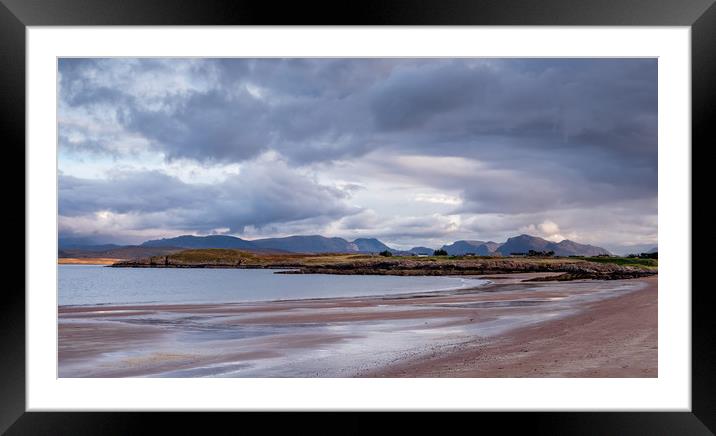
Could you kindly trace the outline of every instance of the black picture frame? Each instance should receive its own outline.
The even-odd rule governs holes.
[[[0,0],[0,95],[2,143],[7,161],[1,174],[5,197],[12,196],[15,204],[25,204],[25,194],[16,188],[20,170],[24,181],[25,143],[25,32],[27,26],[177,25],[325,25],[530,25],[593,26],[690,26],[692,34],[692,161],[694,165],[706,165],[693,158],[693,151],[706,149],[713,138],[709,133],[716,110],[716,7],[713,0],[541,0],[384,2],[370,1],[330,5],[283,2],[275,4],[271,2],[177,0],[170,2],[131,0],[118,1],[98,0]],[[477,419],[481,428],[489,428],[497,422],[504,431],[525,428],[536,434],[713,434],[716,430],[716,352],[715,317],[711,313],[712,292],[705,286],[692,291],[692,412],[633,412],[517,413],[514,419],[499,413],[482,413]],[[169,423],[186,431],[194,429],[221,429],[224,423],[237,423],[234,414],[204,413],[200,414],[111,412],[42,413],[25,411],[25,274],[18,283],[6,282],[0,301],[0,430],[11,434],[134,434],[149,430],[148,423],[165,425]],[[341,433],[363,433],[372,429],[363,415],[339,414]],[[5,265],[17,264],[18,247],[25,246],[19,231],[13,230],[4,248],[13,247]],[[410,423],[427,430],[433,425],[445,426],[429,414],[411,414]],[[702,271],[715,255],[692,251],[693,271]],[[692,198],[709,198],[708,184],[693,183]],[[15,212],[8,217],[13,229],[25,228],[25,215]],[[305,414],[284,420],[297,430],[311,418]],[[707,214],[695,214],[692,207],[692,226],[711,217]],[[240,419],[245,423],[247,419],[267,420],[264,414],[244,414]],[[19,275],[19,269],[11,266],[6,269]]]

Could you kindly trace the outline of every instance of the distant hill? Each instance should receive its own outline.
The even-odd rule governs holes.
[[[414,247],[406,252],[412,254],[417,255],[431,255],[434,253],[434,249],[426,247],[418,246],[420,247]]]
[[[141,244],[142,247],[171,247],[194,248],[218,248],[241,249],[249,250],[259,248],[251,242],[237,237],[224,235],[195,236],[189,235],[177,236],[178,237],[147,241]]]
[[[265,251],[307,253],[323,253],[380,252],[385,250],[396,251],[374,238],[359,238],[352,242],[338,237],[325,237],[320,235],[296,236],[247,240],[232,236],[221,235],[199,236],[184,235],[178,237],[147,241],[140,245],[144,247],[162,247],[169,246],[187,248],[214,248],[237,249],[260,252]]]
[[[603,248],[586,244],[581,244],[568,240],[564,240],[554,245],[554,248],[548,248],[554,251],[557,256],[569,256],[573,255],[580,256],[589,256],[610,255],[611,253],[607,250]]]
[[[450,255],[459,255],[472,254],[485,256],[499,254],[495,251],[502,245],[491,241],[488,242],[471,240],[460,240],[449,245],[445,245],[441,248],[446,251]]]
[[[355,246],[359,252],[374,253],[378,253],[387,250],[392,252],[397,251],[389,247],[379,240],[374,238],[358,238],[352,242]]]
[[[309,236],[294,236],[279,238],[273,238],[261,239],[250,241],[256,246],[260,248],[286,251],[300,253],[333,253],[358,252],[358,247],[342,238],[334,237],[330,238],[318,235],[311,235]]]
[[[578,243],[568,240],[564,240],[558,243],[552,242],[539,237],[524,234],[509,239],[496,250],[502,254],[507,256],[513,253],[526,253],[531,250],[538,251],[554,251],[556,256],[594,256],[606,254],[610,254],[607,250],[600,247]]]
[[[525,234],[519,236],[508,238],[506,242],[500,246],[497,250],[500,253],[507,256],[513,253],[526,253],[530,250],[541,251],[546,251],[551,250],[547,247],[552,243],[542,238],[530,236]]]
[[[658,251],[658,247],[654,247],[649,250],[645,252],[647,253],[657,253]]]

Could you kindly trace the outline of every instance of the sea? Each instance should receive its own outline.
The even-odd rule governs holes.
[[[241,302],[391,295],[408,293],[455,290],[483,285],[488,281],[475,278],[432,276],[331,275],[317,274],[275,274],[281,270],[267,269],[130,268],[115,268],[99,265],[58,265],[58,302],[59,306],[76,305],[161,304]]]

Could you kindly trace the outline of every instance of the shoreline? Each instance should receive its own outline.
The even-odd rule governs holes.
[[[189,308],[199,306],[233,306],[253,304],[294,303],[332,301],[339,302],[343,300],[348,301],[359,299],[385,299],[418,298],[433,296],[448,295],[458,293],[480,292],[485,287],[494,283],[490,280],[481,285],[420,291],[408,291],[397,293],[380,294],[372,295],[368,294],[362,295],[295,298],[285,298],[266,300],[220,301],[163,302],[140,302],[106,303],[68,304],[58,304],[58,310],[65,310],[95,308],[109,310],[116,310],[130,308],[156,308],[161,309],[169,307],[182,307]],[[461,277],[459,278],[474,279],[471,277]]]
[[[518,366],[498,374],[485,372],[475,375],[441,366],[453,359],[464,359],[484,346],[507,357],[513,351],[502,341],[517,331],[558,323],[591,310],[593,305],[642,294],[656,278],[615,281],[523,282],[525,275],[515,274],[498,277],[483,277],[494,281],[475,290],[443,291],[381,296],[332,298],[227,304],[222,303],[194,304],[71,306],[59,307],[59,377],[129,377],[164,376],[197,377],[206,376],[229,377],[400,377],[525,376]],[[616,313],[630,313],[630,307],[616,307]],[[635,376],[655,376],[656,366],[652,370]],[[625,376],[623,370],[607,376]],[[561,376],[536,373],[527,376]],[[439,353],[444,362],[433,359]],[[577,376],[565,371],[563,376]],[[523,352],[520,357],[533,356]]]
[[[113,265],[113,264],[124,260],[125,259],[109,258],[58,258],[58,265]]]
[[[507,273],[495,276],[467,275],[441,276],[473,280],[482,280],[486,282],[476,286],[470,285],[463,287],[425,290],[421,291],[408,291],[397,293],[366,295],[316,297],[296,298],[289,298],[265,300],[223,301],[159,302],[131,302],[109,303],[58,304],[58,310],[63,311],[82,310],[90,308],[95,308],[105,310],[119,310],[145,308],[175,308],[179,307],[188,308],[199,306],[211,307],[219,305],[229,306],[249,304],[293,303],[331,301],[339,302],[343,300],[348,301],[358,299],[391,299],[432,297],[444,295],[450,295],[458,293],[462,294],[478,292],[494,292],[491,287],[496,286],[521,283],[528,284],[533,281],[548,282],[550,278],[555,278],[562,273],[544,272],[540,273],[519,273],[515,274]]]
[[[383,275],[408,276],[467,276],[514,273],[555,272],[563,273],[556,280],[566,281],[592,279],[605,280],[618,280],[645,277],[657,274],[656,261],[648,262],[624,259],[604,259],[595,257],[485,256],[435,256],[429,257],[368,255],[364,254],[261,254],[229,249],[191,249],[164,256],[156,256],[118,262],[108,266],[115,268],[231,268],[244,269],[287,268],[277,274]]]

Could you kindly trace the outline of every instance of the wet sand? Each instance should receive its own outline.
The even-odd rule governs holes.
[[[658,377],[657,277],[643,279],[649,286],[628,294],[590,304],[582,311],[575,315],[511,331],[487,341],[477,341],[458,346],[442,355],[431,355],[364,374],[371,377]]]
[[[59,377],[356,377],[657,377],[656,278],[626,280],[522,283],[528,274],[493,277],[495,283],[477,288],[456,291],[359,298],[339,298],[249,303],[98,306],[63,306],[59,308]]]

